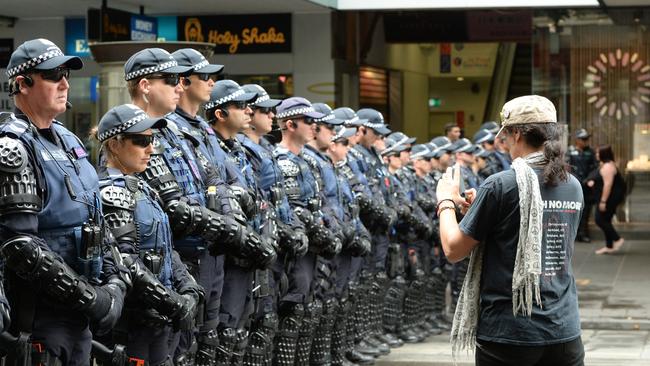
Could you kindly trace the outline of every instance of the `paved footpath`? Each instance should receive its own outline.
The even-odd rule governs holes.
[[[621,252],[615,255],[597,256],[593,251],[603,245],[603,241],[596,241],[590,244],[576,243],[573,264],[578,290],[584,344],[586,353],[585,365],[599,365],[650,366],[650,236],[643,238],[630,235],[634,240],[626,240]],[[425,342],[393,349],[390,355],[380,358],[376,365],[404,366],[409,365],[454,365],[452,358],[448,334],[429,337]],[[464,354],[458,360],[458,365],[473,365],[473,354]]]

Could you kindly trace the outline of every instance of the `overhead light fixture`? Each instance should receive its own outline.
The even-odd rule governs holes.
[[[464,77],[460,76],[455,79],[460,82],[464,81]]]

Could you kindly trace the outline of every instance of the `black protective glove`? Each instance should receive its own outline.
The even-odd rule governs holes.
[[[191,292],[181,295],[181,303],[182,305],[176,316],[172,319],[174,330],[189,331],[193,329],[197,313],[199,299],[197,297],[194,293]]]
[[[302,228],[292,228],[288,225],[278,221],[278,225],[279,245],[282,250],[289,255],[295,257],[300,257],[307,253],[309,246],[309,240]]]
[[[238,186],[233,185],[230,186],[230,190],[237,200],[243,212],[249,220],[253,218],[258,212],[258,206],[254,197],[248,190]]]
[[[90,319],[93,332],[99,335],[106,334],[115,326],[121,315],[124,302],[124,298],[126,290],[124,285],[121,281],[117,280],[95,288],[96,296],[94,300],[84,312]]]
[[[267,238],[261,236],[251,228],[247,227],[247,231],[245,235],[245,242],[243,246],[242,255],[243,259],[250,260],[252,265],[256,268],[261,269],[269,268],[267,267],[276,260],[277,254],[274,248],[273,242]]]

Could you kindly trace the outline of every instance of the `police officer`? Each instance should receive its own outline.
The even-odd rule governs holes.
[[[210,125],[214,131],[220,147],[226,154],[226,158],[230,165],[236,167],[237,175],[237,186],[244,190],[251,197],[252,205],[247,211],[247,225],[258,233],[262,233],[264,228],[272,230],[266,231],[260,238],[267,251],[259,261],[252,259],[243,261],[234,256],[226,256],[224,287],[221,304],[219,333],[220,345],[217,355],[217,363],[238,365],[242,363],[248,340],[248,323],[254,307],[251,297],[255,268],[266,269],[276,258],[275,246],[277,238],[272,226],[274,223],[269,221],[266,215],[269,206],[261,204],[261,198],[253,168],[236,136],[242,131],[250,127],[252,110],[248,104],[257,98],[257,93],[248,93],[238,84],[231,80],[221,80],[216,82],[210,95],[210,100],[206,105],[206,114],[210,119]]]
[[[257,98],[250,104],[253,111],[249,128],[244,129],[244,133],[237,137],[246,151],[258,181],[258,185],[264,201],[269,207],[269,211],[277,227],[278,235],[278,260],[270,266],[270,270],[257,270],[256,275],[257,290],[253,294],[256,301],[254,322],[251,327],[248,347],[244,360],[245,366],[270,365],[273,358],[273,342],[278,326],[277,306],[288,284],[288,272],[294,260],[305,254],[308,248],[308,240],[302,224],[290,207],[280,166],[273,155],[274,146],[268,141],[267,136],[272,130],[277,107],[281,101],[271,98],[263,88],[256,84],[247,84],[242,87],[247,92],[257,94]]]
[[[368,336],[364,336],[363,332],[356,349],[372,356],[379,351],[378,346],[382,343],[387,344],[391,347],[398,347],[403,343],[395,336],[396,308],[399,296],[394,294],[397,285],[387,267],[387,261],[389,250],[389,233],[396,219],[396,214],[393,205],[391,192],[393,188],[388,178],[389,174],[378,151],[374,146],[377,142],[382,141],[383,137],[391,132],[387,127],[382,114],[377,110],[370,108],[362,108],[354,115],[361,120],[359,143],[354,146],[355,153],[366,168],[365,173],[374,197],[370,200],[375,207],[376,217],[374,224],[367,227],[371,231],[373,242],[373,252],[365,263],[362,272],[362,282],[369,282],[370,289],[373,289],[372,298],[367,301],[371,308],[370,314],[375,314],[372,330]],[[360,304],[366,302],[362,297],[356,301]],[[354,357],[349,357],[353,362],[358,360]],[[362,209],[367,205],[360,202]],[[364,311],[358,305],[357,310]],[[369,276],[373,281],[368,281]]]
[[[391,145],[383,152],[387,153],[389,162],[395,167],[394,156],[396,152],[400,160],[399,167],[392,171],[397,188],[396,195],[400,204],[399,216],[396,239],[401,245],[402,252],[407,262],[405,277],[408,283],[403,310],[400,335],[405,342],[421,341],[424,337],[439,330],[433,328],[429,323],[424,322],[423,304],[424,282],[423,249],[429,247],[426,243],[432,235],[433,227],[429,219],[420,206],[417,199],[416,184],[417,177],[410,163],[410,147],[416,140],[400,132],[394,132],[387,137],[386,142]]]
[[[465,189],[477,189],[480,184],[479,178],[472,169],[472,165],[474,164],[474,158],[473,154],[477,147],[472,142],[465,138],[458,140],[449,147],[454,150],[453,151],[456,163],[460,166],[460,170]]]
[[[83,66],[79,57],[65,56],[55,44],[45,39],[34,39],[21,44],[11,55],[7,69],[11,95],[16,106],[15,112],[0,114],[0,156],[0,168],[2,199],[0,210],[2,221],[0,254],[4,263],[4,274],[9,302],[12,306],[12,321],[10,332],[16,336],[21,332],[30,334],[31,363],[53,365],[89,365],[91,346],[89,323],[94,323],[97,335],[109,331],[119,317],[130,280],[126,269],[119,265],[120,257],[106,258],[104,250],[115,245],[111,236],[107,234],[102,215],[97,175],[80,140],[54,118],[66,111],[69,86],[68,81],[70,70],[78,70]],[[14,353],[12,348],[7,360],[8,364],[21,364],[29,362],[29,355]],[[2,306],[3,324],[7,327],[6,304]]]
[[[347,346],[346,321],[351,309],[348,296],[350,284],[358,280],[360,260],[356,260],[370,253],[371,245],[371,236],[359,218],[359,209],[357,197],[353,191],[361,192],[364,190],[347,160],[350,147],[348,142],[356,133],[356,127],[347,127],[340,125],[334,127],[334,134],[331,138],[331,142],[327,149],[327,153],[333,162],[341,190],[342,202],[346,217],[346,225],[355,228],[353,241],[339,254],[336,266],[336,296],[339,305],[332,332],[331,349],[331,359],[332,365],[348,365],[352,364],[346,357]]]
[[[481,177],[484,179],[491,175],[504,170],[503,164],[497,156],[494,142],[496,137],[489,131],[485,129],[480,129],[473,137],[473,143],[479,145],[484,151],[481,157],[485,159],[485,166],[481,168]]]
[[[348,219],[343,205],[343,186],[336,173],[332,160],[326,153],[332,142],[331,139],[334,135],[334,128],[343,124],[342,120],[337,119],[329,106],[323,103],[314,103],[313,108],[325,116],[316,120],[316,138],[306,144],[303,155],[322,188],[322,197],[324,217],[328,226],[338,237],[346,249],[353,245],[356,232],[355,228]],[[337,290],[336,283],[337,275],[345,276],[346,272],[345,268],[338,274],[338,266],[343,257],[350,258],[346,253],[338,253],[334,258],[318,257],[315,273],[314,284],[316,299],[322,303],[322,315],[314,327],[313,338],[309,363],[316,365],[330,364],[331,360],[330,350],[332,329],[335,315],[338,311]]]
[[[205,291],[204,309],[199,311],[198,332],[196,336],[197,347],[195,365],[209,365],[215,362],[218,341],[217,328],[219,321],[220,300],[224,282],[223,253],[235,253],[243,258],[262,257],[265,252],[258,234],[242,225],[243,217],[239,203],[226,193],[221,193],[217,187],[207,192],[208,188],[201,174],[200,164],[180,136],[177,130],[172,130],[174,124],[168,120],[168,126],[153,130],[155,145],[148,166],[141,176],[161,197],[173,231],[175,248]],[[147,112],[152,117],[163,117],[175,109],[178,96],[183,92],[181,73],[187,76],[192,66],[178,66],[177,62],[166,50],[151,48],[137,52],[125,63],[125,74],[128,89],[134,103]],[[178,345],[175,352],[175,364],[191,364],[193,351],[193,336],[191,332],[184,332],[175,336],[173,343]],[[218,184],[219,175],[212,178]]]
[[[277,117],[279,126],[282,132],[282,139],[273,152],[284,176],[284,185],[290,205],[304,225],[309,239],[309,252],[303,256],[296,259],[289,273],[289,284],[287,292],[278,305],[280,324],[276,342],[274,365],[294,365],[299,335],[310,329],[319,312],[313,298],[312,285],[317,254],[332,254],[340,251],[341,241],[323,226],[319,187],[309,166],[302,157],[304,145],[315,138],[315,124],[312,120],[324,117],[322,113],[316,112],[309,101],[300,97],[294,97],[283,100],[277,108]],[[302,337],[300,347],[308,350],[311,343],[310,337]]]
[[[113,341],[126,346],[126,353],[131,361],[140,360],[151,365],[173,365],[169,345],[173,325],[175,329],[191,330],[198,305],[202,300],[204,292],[191,275],[172,247],[172,235],[168,218],[157,195],[146,182],[134,174],[142,172],[146,167],[153,149],[153,136],[151,128],[160,128],[166,125],[166,119],[148,117],[138,106],[127,104],[110,109],[100,120],[97,133],[101,137],[102,151],[105,156],[106,168],[100,187],[105,219],[112,233],[120,242],[120,252],[127,254],[132,269],[134,290],[129,294],[120,322],[113,331]]]
[[[423,316],[426,321],[431,327],[433,332],[438,332],[439,327],[435,314],[434,306],[435,300],[435,276],[432,271],[435,267],[434,252],[435,245],[438,244],[437,223],[435,220],[435,210],[437,202],[434,189],[436,183],[431,173],[433,169],[431,162],[435,154],[426,143],[413,146],[410,156],[414,172],[417,178],[415,181],[415,187],[416,201],[425,213],[428,219],[431,220],[433,231],[431,237],[422,241],[420,251],[422,268],[425,273],[425,283],[426,289],[423,299]]]
[[[592,190],[586,184],[586,177],[599,166],[594,152],[589,145],[590,134],[583,128],[576,131],[575,136],[575,145],[571,145],[568,150],[568,158],[571,169],[571,173],[581,182],[582,186],[585,204],[582,214],[576,240],[584,242],[590,242],[588,223],[594,200]]]

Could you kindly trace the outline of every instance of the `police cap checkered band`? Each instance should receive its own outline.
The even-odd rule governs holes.
[[[22,73],[27,70],[31,69],[35,67],[43,62],[58,56],[65,56],[60,49],[57,48],[41,54],[10,69],[7,69],[6,74],[9,78]]]
[[[31,69],[40,70],[50,70],[61,66],[73,70],[78,70],[83,67],[83,63],[79,57],[75,56],[66,56],[56,44],[44,38],[39,38],[26,41],[19,46],[12,52],[6,67],[5,73],[9,78],[13,78],[18,75],[28,73]]]
[[[414,145],[411,149],[410,159],[416,160],[415,159],[432,157],[432,152],[426,144],[417,144],[419,145]]]
[[[115,136],[122,133],[126,133],[130,134],[143,132],[150,128],[162,128],[167,125],[167,121],[163,118],[153,118],[148,116],[144,111],[134,104],[124,104],[111,108],[100,120],[98,126],[98,138],[102,142]]]
[[[98,135],[99,141],[103,141],[109,138],[117,135],[123,132],[131,127],[137,123],[149,117],[144,113],[137,115],[129,120],[124,122],[121,124]]]
[[[377,123],[373,123],[367,122],[362,125],[364,126],[373,129],[379,129],[385,126],[383,125],[385,124]]]
[[[322,118],[316,119],[313,120],[316,122],[324,122],[329,121],[335,119],[335,117],[333,113],[331,114],[329,114]]]
[[[264,95],[262,95],[257,98],[253,103],[254,104],[256,104],[269,100],[270,98],[268,94]]]
[[[177,61],[171,60],[157,65],[145,68],[128,73],[127,73],[125,78],[127,81],[143,76],[163,71],[172,67],[178,66]]]
[[[242,89],[240,89],[226,96],[216,100],[207,102],[204,106],[204,109],[207,110],[224,104],[235,99],[236,98],[245,94],[247,93]]]
[[[295,116],[302,115],[309,113],[315,112],[314,108],[312,107],[302,107],[304,108],[291,109],[277,114],[277,118],[282,119]]]
[[[209,62],[206,60],[204,60],[199,63],[193,66],[194,71],[198,71],[203,68],[209,65]]]

